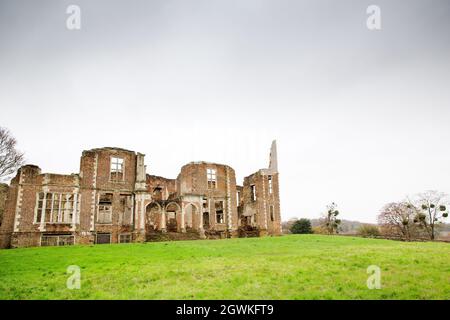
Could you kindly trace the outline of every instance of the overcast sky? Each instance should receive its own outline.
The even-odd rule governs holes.
[[[82,0],[0,0],[0,125],[10,129],[19,142],[18,147],[26,153],[27,162],[39,165],[44,172],[63,173],[78,172],[81,151],[96,147],[115,146],[146,153],[147,173],[175,178],[184,163],[201,160],[230,164],[235,169],[240,184],[245,176],[267,166],[271,140],[277,139],[278,147],[282,217],[318,217],[328,203],[336,201],[344,219],[374,222],[381,207],[387,202],[401,200],[407,195],[431,189],[450,193],[450,2],[446,0],[371,1],[229,0],[148,0],[144,1]],[[366,28],[366,9],[371,3],[381,7],[381,30],[371,31]],[[81,30],[66,29],[66,7],[72,3],[81,7]]]

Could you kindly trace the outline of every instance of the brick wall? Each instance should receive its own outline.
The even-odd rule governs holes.
[[[273,235],[278,235],[282,233],[280,228],[281,222],[279,198],[279,192],[278,173],[263,169],[249,176],[244,178],[243,195],[243,214],[249,216],[254,215],[254,222],[259,229],[262,230],[263,235],[266,233]],[[252,186],[255,186],[256,194],[256,201],[252,197]],[[270,175],[272,186],[272,193],[269,192],[269,177]]]
[[[151,194],[153,199],[158,200],[165,200],[176,197],[177,193],[177,188],[176,179],[170,179],[158,176],[152,175],[146,175],[146,179],[147,191]]]
[[[192,194],[197,195],[202,195],[206,202],[206,206],[201,205],[200,208],[209,213],[209,223],[210,229],[214,230],[223,231],[227,230],[235,232],[237,228],[238,218],[237,213],[236,190],[236,179],[234,169],[226,165],[205,162],[189,163],[182,167],[181,171],[177,178],[177,187],[181,196]],[[217,223],[215,204],[217,201],[223,201],[224,223]],[[216,186],[212,187],[208,184],[207,169],[214,169],[216,176]]]
[[[8,192],[5,203],[5,207],[2,221],[2,225],[0,227],[0,248],[6,248],[10,247],[11,237],[13,230],[15,214],[15,209],[17,198],[17,191],[18,187],[17,182],[17,177],[11,181],[11,185],[8,189]]]
[[[208,231],[218,232],[226,236],[237,236],[237,230],[240,223],[238,215],[252,215],[256,226],[262,231],[261,235],[281,233],[278,174],[275,168],[263,169],[245,178],[243,186],[237,186],[235,172],[230,166],[206,162],[192,162],[182,167],[177,179],[169,179],[153,175],[145,175],[143,155],[128,150],[117,148],[100,148],[83,151],[81,158],[79,174],[66,175],[41,173],[39,167],[32,165],[23,166],[12,180],[8,188],[0,189],[0,210],[4,207],[3,219],[0,228],[0,247],[39,246],[42,234],[71,234],[75,236],[75,243],[84,244],[95,243],[96,233],[111,233],[111,242],[118,242],[120,234],[132,234],[134,240],[143,239],[148,226],[143,224],[149,217],[146,206],[152,202],[158,202],[160,207],[176,212],[177,230],[184,232],[187,216],[182,224],[181,208],[189,216],[190,227],[201,232],[201,228],[208,226]],[[35,221],[39,194],[46,194],[76,196],[79,210],[74,210],[70,220],[46,222]],[[100,195],[111,194],[111,221],[101,222],[98,215]],[[208,182],[207,169],[215,170],[215,186]],[[161,210],[153,213],[155,225],[162,224]],[[120,162],[121,170],[119,175],[111,172],[111,164]],[[251,200],[251,185],[255,185],[257,197],[256,201]],[[272,178],[272,193],[269,192],[268,173]],[[218,221],[219,211],[223,212],[222,221]],[[240,204],[237,203],[237,191],[240,191]],[[136,175],[138,169],[140,173],[138,180]]]
[[[123,196],[133,196],[134,188],[136,180],[136,152],[115,148],[101,148],[84,151],[80,162],[81,190],[82,197],[81,204],[81,214],[80,218],[81,226],[80,243],[92,243],[95,239],[95,233],[111,233],[111,242],[116,243],[121,233],[132,233],[134,220],[127,224],[122,221],[123,211],[121,200]],[[108,224],[99,223],[98,218],[98,202],[101,195],[107,193],[112,195],[112,222]],[[112,158],[118,158],[123,160],[123,177],[118,178],[111,176],[111,164]]]
[[[7,195],[9,186],[6,184],[4,184],[0,183],[0,226],[1,226],[3,215],[5,208]]]

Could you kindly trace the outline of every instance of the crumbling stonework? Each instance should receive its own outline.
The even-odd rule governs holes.
[[[184,233],[189,238],[225,238],[256,234],[260,236],[281,234],[281,225],[278,176],[275,141],[272,143],[269,168],[260,170],[245,178],[243,186],[236,185],[235,171],[227,165],[205,162],[192,162],[183,166],[177,178],[172,179],[146,174],[143,154],[119,148],[102,148],[82,151],[79,174],[65,175],[42,173],[39,167],[32,165],[22,166],[9,185],[0,189],[0,211],[4,206],[4,213],[0,231],[0,247],[16,247],[104,243],[116,243],[150,241],[157,239],[180,239]]]

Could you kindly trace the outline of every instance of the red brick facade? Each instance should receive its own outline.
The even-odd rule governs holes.
[[[118,148],[103,148],[83,151],[80,163],[80,174],[65,175],[42,173],[39,167],[31,165],[21,167],[9,186],[0,189],[0,209],[4,210],[0,233],[0,247],[25,247],[30,246],[129,242],[146,241],[156,234],[193,232],[201,238],[233,237],[245,235],[240,229],[253,230],[259,235],[281,235],[278,174],[276,163],[276,146],[273,142],[269,168],[260,170],[244,179],[244,186],[237,186],[234,169],[226,165],[204,162],[193,162],[183,166],[176,180],[146,174],[143,154]]]

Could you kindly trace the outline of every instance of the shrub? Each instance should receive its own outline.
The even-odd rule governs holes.
[[[294,234],[308,234],[312,233],[311,223],[309,219],[303,218],[294,222],[294,223],[291,227],[290,231]]]
[[[378,227],[374,225],[366,224],[364,224],[360,226],[358,230],[358,234],[364,237],[373,237],[380,236],[380,232]]]
[[[315,234],[329,234],[327,229],[322,226],[316,226],[312,228],[312,232]]]

